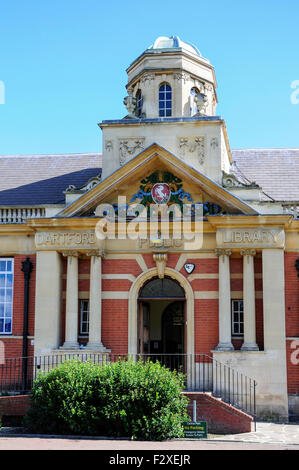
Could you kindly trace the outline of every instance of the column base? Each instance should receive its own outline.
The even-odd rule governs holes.
[[[233,351],[234,349],[234,345],[233,347],[232,343],[219,343],[215,349],[215,351]]]
[[[66,350],[79,349],[79,343],[77,342],[66,341],[63,345],[64,346],[62,346],[58,348],[63,350],[66,349]]]
[[[84,350],[95,350],[101,352],[111,352],[100,342],[88,342],[86,346],[85,345]]]
[[[259,348],[257,344],[255,343],[243,343],[243,345],[241,347],[241,351],[259,351]]]

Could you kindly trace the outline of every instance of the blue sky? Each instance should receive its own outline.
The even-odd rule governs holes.
[[[236,0],[190,1],[173,1],[97,0],[11,0],[2,3],[0,13],[0,81],[5,87],[5,104],[0,104],[0,154],[77,153],[101,151],[101,131],[96,124],[105,119],[119,119],[127,113],[122,101],[126,93],[126,67],[159,36],[178,35],[181,39],[195,44],[204,56],[215,66],[219,103],[216,113],[226,120],[231,148],[299,147],[299,105],[291,104],[292,82],[299,79],[299,0],[252,0],[248,2]]]

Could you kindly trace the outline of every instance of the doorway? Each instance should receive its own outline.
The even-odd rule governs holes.
[[[138,298],[138,354],[148,354],[152,357],[160,355],[164,357],[174,355],[184,354],[186,349],[186,331],[185,294],[184,290],[176,280],[166,277],[162,279],[158,278],[154,278],[149,281],[141,288]]]

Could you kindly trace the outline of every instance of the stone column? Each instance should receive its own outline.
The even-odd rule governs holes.
[[[97,251],[93,251],[86,254],[90,256],[90,289],[89,312],[89,340],[85,349],[99,350],[103,351],[107,349],[102,345],[101,336],[101,311],[102,295],[101,291],[102,275],[102,261],[101,254]]]
[[[55,251],[38,251],[36,258],[36,281],[35,304],[35,330],[34,353],[35,356],[47,355],[51,353],[53,349],[57,349],[61,343],[61,309],[62,287],[62,268],[61,255]]]
[[[264,351],[268,360],[267,365],[265,383],[264,385],[265,395],[270,394],[269,401],[271,405],[271,412],[276,413],[285,419],[288,415],[288,402],[286,352],[285,306],[285,276],[284,253],[284,249],[263,249],[262,253],[263,273],[263,308],[264,330]]]
[[[264,330],[264,347],[265,351],[282,349],[284,358],[286,345],[285,326],[285,283],[284,260],[284,251],[281,249],[264,249],[262,252],[263,274],[263,308]]]
[[[244,316],[244,341],[241,350],[247,351],[254,350],[259,350],[259,349],[256,343],[256,331],[255,308],[255,291],[254,268],[254,257],[257,251],[253,250],[241,250],[241,254],[243,257],[243,294]]]
[[[78,336],[78,252],[67,252],[62,254],[67,257],[67,272],[66,295],[66,310],[65,333],[65,341],[62,347],[64,349],[79,349]]]
[[[217,249],[216,253],[219,257],[219,343],[215,350],[226,351],[234,350],[231,340],[231,306],[230,283],[230,262],[229,257],[231,254],[231,250],[223,250]]]

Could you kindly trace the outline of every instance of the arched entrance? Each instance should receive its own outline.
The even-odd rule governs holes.
[[[138,320],[140,320],[140,316],[139,312],[140,306],[139,297],[140,291],[147,282],[158,276],[157,268],[152,268],[141,273],[134,281],[129,292],[128,307],[128,353],[134,355],[138,353],[139,346],[138,345]],[[185,316],[186,320],[185,331],[184,351],[188,354],[194,354],[194,294],[191,286],[186,277],[177,271],[169,267],[165,267],[165,277],[176,281],[180,285],[184,292],[185,298]]]
[[[155,355],[158,354],[183,354],[185,351],[186,321],[185,314],[185,291],[177,281],[168,277],[161,278],[155,277],[145,283],[139,291],[138,300],[138,353]]]

